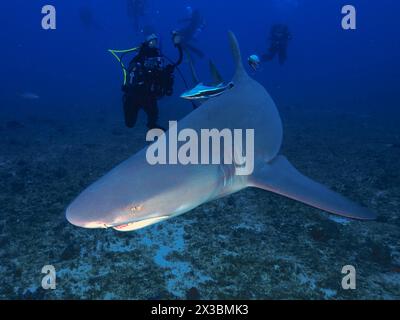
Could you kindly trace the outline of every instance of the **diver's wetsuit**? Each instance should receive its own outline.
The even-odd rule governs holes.
[[[285,25],[281,25],[277,24],[272,27],[271,31],[270,42],[270,46],[267,53],[262,56],[262,61],[269,61],[274,58],[276,54],[278,54],[279,62],[282,66],[286,60],[287,56],[287,49],[288,41],[292,38],[287,26]]]
[[[141,47],[138,54],[134,57],[129,66],[127,83],[123,88],[124,93],[123,100],[123,104],[126,127],[133,128],[137,120],[137,116],[140,108],[143,108],[148,118],[147,126],[149,129],[160,128],[157,124],[158,116],[158,107],[157,100],[166,95],[172,95],[173,89],[173,74],[175,67],[182,63],[183,57],[183,52],[181,46],[177,45],[179,52],[179,60],[174,64],[169,64],[164,67],[165,59],[158,48],[150,48],[146,42]]]

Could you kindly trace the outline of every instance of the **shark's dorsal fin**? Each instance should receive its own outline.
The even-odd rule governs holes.
[[[250,78],[249,77],[243,66],[240,48],[236,37],[232,31],[229,31],[229,34],[228,32],[232,52],[234,60],[236,71],[235,69],[234,82],[236,83],[248,78]]]
[[[223,79],[212,60],[210,60],[209,63],[210,72],[212,76],[213,80],[213,83],[211,84],[216,85],[221,84],[225,81]]]

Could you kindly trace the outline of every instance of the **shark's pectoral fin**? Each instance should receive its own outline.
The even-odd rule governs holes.
[[[361,206],[333,191],[323,185],[318,183],[303,175],[291,165],[289,161],[283,156],[278,156],[269,163],[265,163],[262,167],[256,170],[250,180],[250,186],[261,188],[287,197],[334,214],[351,218],[365,220],[371,220],[376,218],[376,215],[368,209]]]

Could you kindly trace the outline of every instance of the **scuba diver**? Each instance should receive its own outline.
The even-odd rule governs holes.
[[[177,32],[181,35],[182,41],[182,48],[187,52],[195,53],[198,57],[203,58],[205,54],[201,50],[193,46],[191,43],[194,40],[196,40],[197,36],[204,30],[205,26],[205,21],[201,14],[199,10],[195,10],[193,11],[191,7],[187,7],[189,14],[190,18],[180,20],[180,22],[185,22],[188,24]]]
[[[270,33],[270,46],[267,53],[262,56],[262,61],[270,61],[278,54],[279,62],[282,66],[284,64],[287,58],[287,51],[288,41],[292,39],[292,35],[291,35],[287,26],[282,24],[276,24],[272,26]]]
[[[138,54],[131,61],[127,70],[127,80],[122,89],[124,93],[123,98],[123,106],[126,126],[130,128],[134,127],[140,107],[143,108],[148,117],[147,126],[150,129],[159,128],[164,129],[157,124],[158,118],[158,105],[157,101],[164,96],[171,96],[173,92],[174,74],[175,68],[181,64],[183,59],[183,51],[180,42],[180,36],[175,32],[173,32],[173,42],[175,46],[179,51],[179,57],[177,62],[166,63],[167,58],[163,55],[158,47],[158,37],[154,34],[148,36],[145,41],[138,50]]]

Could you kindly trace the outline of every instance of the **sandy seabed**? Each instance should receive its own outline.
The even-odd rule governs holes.
[[[73,121],[31,117],[15,122],[11,118],[0,122],[0,264],[0,299],[297,299],[400,299],[400,129],[393,120],[373,116],[313,110],[302,112],[295,107],[281,110],[285,132],[282,152],[303,173],[377,212],[379,216],[378,221],[360,222],[335,218],[321,211],[262,190],[247,189],[228,197],[205,204],[181,216],[136,232],[122,233],[112,230],[87,230],[72,226],[65,220],[64,209],[79,192],[109,170],[144,146],[145,128],[142,121],[134,130],[125,129],[117,115],[88,117]],[[57,289],[45,291],[41,288],[42,266],[52,264],[57,270]],[[353,265],[357,272],[357,290],[343,290],[341,269],[344,265]]]

